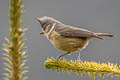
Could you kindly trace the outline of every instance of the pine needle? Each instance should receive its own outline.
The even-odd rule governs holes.
[[[106,77],[105,74],[108,74],[108,76],[113,77],[113,75],[120,75],[120,67],[117,66],[117,64],[115,65],[109,62],[107,63],[100,63],[89,61],[91,62],[87,61],[72,61],[74,60],[67,61],[66,59],[58,60],[57,60],[53,58],[48,58],[45,62],[44,64],[47,69],[53,69],[58,71],[59,73],[59,71],[64,72],[62,71],[67,72],[75,72],[76,74],[81,76],[81,78],[84,71],[89,77],[93,77],[94,80],[95,78],[95,74],[99,75],[98,76],[103,78]]]

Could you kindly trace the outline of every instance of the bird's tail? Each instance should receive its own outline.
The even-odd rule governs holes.
[[[115,35],[108,33],[95,33],[95,37],[101,39],[103,39],[102,36],[115,37]]]

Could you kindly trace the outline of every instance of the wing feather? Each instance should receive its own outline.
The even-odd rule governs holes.
[[[94,33],[85,29],[82,29],[80,28],[67,25],[56,25],[57,29],[56,30],[61,36],[70,37],[74,37],[78,38],[82,37],[86,37],[90,38],[93,37],[101,39],[104,39]],[[61,28],[61,26],[62,26],[62,27]]]

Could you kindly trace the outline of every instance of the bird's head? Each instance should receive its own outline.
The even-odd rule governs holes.
[[[50,17],[44,16],[45,17],[38,18],[36,19],[40,22],[43,32],[49,32],[49,31],[55,22],[56,23],[61,23],[59,21],[55,20],[55,19]]]

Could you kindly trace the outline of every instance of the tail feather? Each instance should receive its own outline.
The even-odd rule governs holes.
[[[108,33],[95,33],[96,35],[101,36],[106,36],[111,37],[115,37],[115,35]]]
[[[96,36],[95,37],[100,39],[104,39],[100,37],[102,37],[102,36],[115,37],[115,35],[108,33],[95,33]]]

